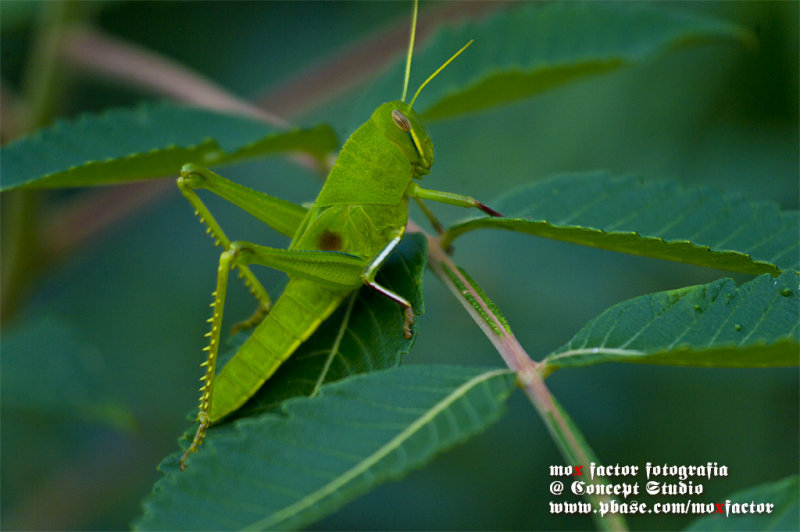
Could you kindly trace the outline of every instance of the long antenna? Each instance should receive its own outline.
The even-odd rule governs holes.
[[[409,105],[411,109],[416,99],[419,95],[422,89],[433,79],[451,62],[459,55],[468,47],[472,44],[474,40],[470,40],[458,51],[452,56],[441,66],[423,82],[416,92]]]
[[[410,37],[406,63],[404,82],[401,100],[404,103],[406,99],[410,75],[410,71],[414,45],[418,8],[418,0],[414,0]]]

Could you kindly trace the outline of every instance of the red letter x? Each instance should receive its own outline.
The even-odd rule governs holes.
[[[582,476],[582,474],[581,470],[583,466],[573,466],[574,471],[573,476]]]
[[[723,513],[722,507],[722,503],[715,503],[716,509],[714,513]]]

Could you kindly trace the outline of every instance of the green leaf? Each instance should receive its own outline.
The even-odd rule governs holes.
[[[764,274],[737,288],[731,279],[722,279],[711,283],[642,296],[617,304],[593,319],[566,344],[544,358],[546,374],[562,367],[583,366],[606,362],[621,362],[722,367],[794,366],[800,364],[800,272],[786,272],[777,278]]]
[[[234,414],[234,418],[256,415],[272,409],[290,397],[312,395],[321,384],[331,382],[357,374],[398,366],[402,356],[410,351],[416,338],[416,323],[412,327],[414,335],[410,340],[405,338],[402,332],[403,315],[397,304],[366,286],[356,293],[353,300],[346,300],[342,305],[278,370],[253,398]],[[419,317],[424,311],[423,284],[427,254],[427,242],[422,234],[411,234],[406,236],[381,269],[376,279],[378,283],[407,298]],[[224,355],[225,359],[231,357],[248,335],[240,333]]]
[[[634,176],[612,177],[606,172],[558,175],[514,190],[491,204],[507,218],[478,218],[450,227],[442,245],[447,246],[459,235],[475,229],[492,228],[516,231],[599,248],[751,274],[768,273],[776,274],[783,270],[800,268],[800,218],[797,211],[781,211],[776,203],[764,201],[751,201],[740,195],[727,193],[704,187],[683,188],[680,184],[670,181],[644,182]]]
[[[99,423],[123,430],[133,430],[137,424],[133,413],[115,394],[107,383],[103,360],[97,349],[76,338],[71,330],[61,322],[46,316],[20,329],[4,332],[2,345],[2,409],[11,409],[56,417]]]
[[[211,166],[279,152],[304,151],[320,158],[338,146],[335,134],[328,126],[321,125],[311,129],[282,130],[248,118],[167,103],[141,105],[133,109],[115,109],[101,114],[85,115],[73,121],[62,121],[3,147],[0,156],[2,189],[83,186],[108,184],[177,174],[183,164],[190,162]]]
[[[421,109],[423,118],[431,120],[480,110],[526,98],[571,82],[648,60],[679,46],[718,42],[751,42],[755,39],[749,31],[729,22],[654,6],[623,3],[575,2],[537,3],[517,9],[505,10],[483,21],[441,29],[414,59],[413,70],[416,82],[412,82],[411,92],[449,57],[472,38],[475,42],[465,53],[450,64],[442,74],[422,91],[417,107]],[[397,94],[402,66],[398,64],[385,76],[370,86],[366,99],[376,104],[385,100],[386,95]]]
[[[726,498],[723,507],[724,514],[712,514],[695,520],[684,530],[691,531],[728,531],[759,530],[763,531],[798,530],[800,526],[800,483],[796,475],[775,482],[771,482],[737,492]],[[774,505],[769,513],[751,513],[750,508],[751,503],[758,505],[765,504]],[[734,510],[732,506],[727,505],[728,501],[747,505],[748,513],[732,513]]]
[[[144,515],[133,525],[138,529],[296,529],[310,523],[386,480],[396,479],[429,461],[434,455],[481,431],[500,416],[506,398],[514,387],[514,376],[506,370],[491,370],[445,366],[408,366],[359,375],[324,386],[315,398],[294,398],[283,404],[282,415],[269,414],[236,422],[232,430],[211,434],[183,474],[177,469],[178,452],[160,465],[165,474],[144,504]]]

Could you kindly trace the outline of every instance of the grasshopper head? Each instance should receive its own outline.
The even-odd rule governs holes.
[[[381,132],[389,141],[398,146],[411,164],[414,171],[414,178],[419,178],[428,173],[433,163],[434,154],[432,141],[420,117],[408,104],[401,101],[390,101],[379,106],[372,115],[372,119],[376,124]]]
[[[414,169],[414,178],[419,178],[427,174],[433,163],[433,148],[432,141],[420,117],[413,109],[413,105],[423,88],[431,81],[451,62],[467,48],[473,41],[471,40],[452,56],[426,79],[420,86],[409,103],[405,103],[408,89],[416,29],[418,9],[418,0],[414,0],[411,28],[401,100],[384,103],[373,113],[372,118],[383,135],[400,148]]]

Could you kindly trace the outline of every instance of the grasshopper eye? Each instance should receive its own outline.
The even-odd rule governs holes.
[[[396,126],[403,131],[407,132],[411,131],[411,126],[410,122],[406,116],[398,110],[392,110],[392,118]]]

